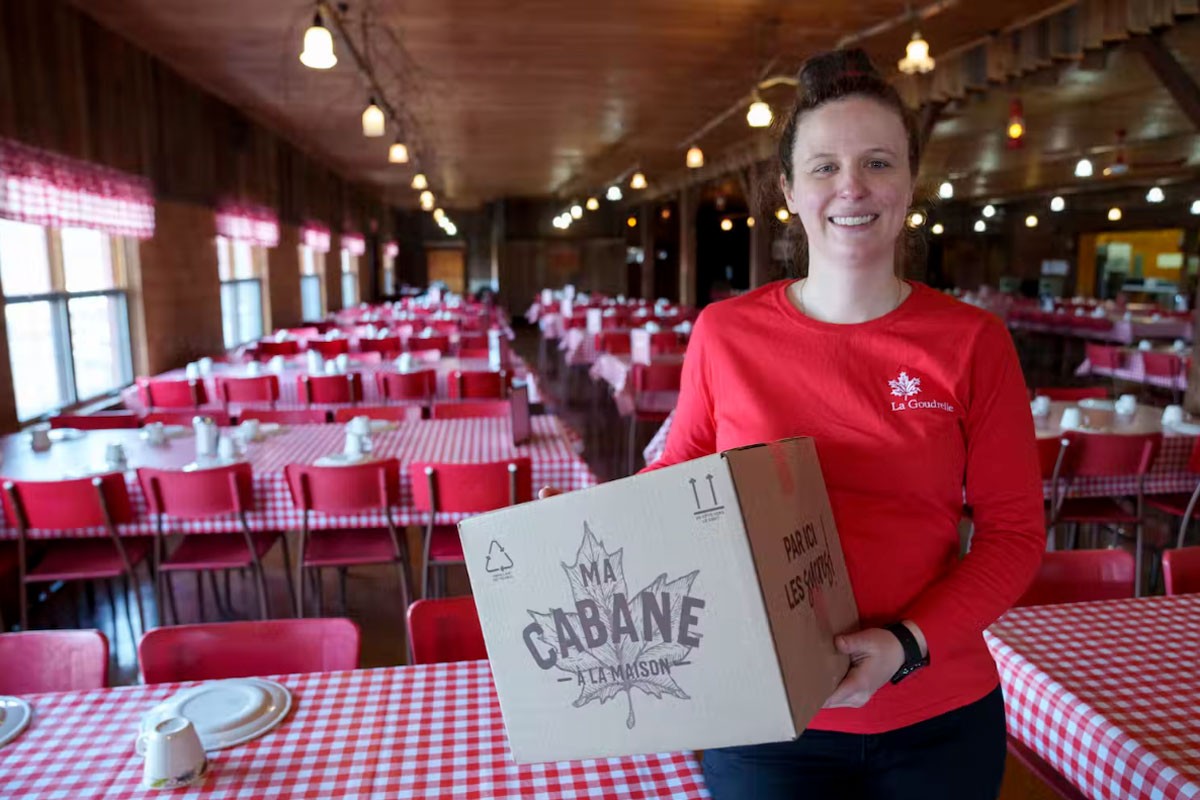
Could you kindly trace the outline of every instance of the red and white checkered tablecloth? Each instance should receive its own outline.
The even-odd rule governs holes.
[[[26,696],[34,710],[30,728],[0,751],[0,797],[10,800],[173,798],[292,798],[311,800],[374,798],[461,798],[468,800],[495,798],[623,798],[634,800],[709,798],[696,756],[690,752],[519,766],[511,761],[505,729],[488,661],[281,676],[274,678],[291,690],[294,708],[278,728],[250,742],[210,754],[210,773],[199,786],[158,794],[141,788],[142,762],[133,749],[141,715],[188,684],[164,684],[93,691]]]
[[[646,465],[652,464],[660,458],[665,449],[667,438],[673,419],[673,410],[644,449],[643,454]]]
[[[595,335],[587,332],[584,328],[572,328],[564,332],[560,339],[559,347],[563,354],[565,362],[569,365],[589,365],[593,363],[597,355],[595,347]]]
[[[562,315],[557,312],[543,311],[537,323],[541,332],[542,337],[546,339],[558,339],[562,337],[564,333],[564,326]]]
[[[1005,696],[1009,733],[1040,756],[1089,797],[1101,800],[1170,800],[1200,797],[1200,594],[1013,609],[984,634],[997,664]]]
[[[1114,369],[1092,365],[1089,359],[1085,359],[1075,371],[1075,375],[1080,377],[1093,376],[1101,376],[1113,378],[1123,381],[1151,385],[1183,392],[1187,389],[1187,376],[1182,372],[1173,378],[1158,376],[1146,376],[1144,369],[1144,362],[1139,351],[1131,349],[1126,351],[1126,367],[1119,369]]]
[[[397,457],[401,463],[400,504],[391,514],[397,525],[426,524],[427,516],[413,508],[412,489],[406,471],[408,464],[419,461],[471,463],[497,461],[516,456],[531,457],[533,490],[548,485],[571,491],[595,485],[598,481],[580,454],[580,436],[554,416],[532,416],[533,439],[527,445],[513,446],[509,419],[422,420],[402,423],[394,430],[373,434],[373,457]],[[281,431],[249,446],[246,457],[252,466],[255,508],[246,518],[253,530],[297,530],[303,525],[303,515],[292,502],[283,471],[288,463],[311,463],[323,456],[341,452],[346,438],[343,425],[285,425]],[[103,452],[103,441],[122,441],[127,449],[131,470],[126,474],[136,522],[119,526],[122,535],[147,535],[155,532],[155,524],[132,469],[141,466],[178,469],[195,460],[192,437],[172,440],[167,448],[155,448],[140,442],[135,431],[88,432],[84,441],[56,443],[49,454],[60,458],[56,465],[27,452],[29,445],[11,441],[6,443],[6,453],[18,457],[7,459],[2,469],[4,477],[35,479],[62,478],[66,470],[83,466],[71,457],[72,447],[90,448],[90,460],[98,460],[95,451]],[[346,516],[327,516],[315,513],[310,516],[310,528],[383,526],[387,518],[381,513]],[[168,530],[189,533],[237,532],[236,518],[219,518],[171,522]],[[106,535],[103,529],[33,532],[39,539]],[[461,521],[465,514],[438,514],[440,525]],[[16,530],[0,527],[0,538],[15,538]]]

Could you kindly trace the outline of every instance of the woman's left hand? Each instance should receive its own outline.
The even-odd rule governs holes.
[[[880,628],[872,628],[835,637],[835,645],[840,652],[849,656],[851,660],[851,667],[841,682],[824,704],[822,708],[859,708],[865,705],[878,689],[888,682],[904,663],[904,649],[895,634]]]

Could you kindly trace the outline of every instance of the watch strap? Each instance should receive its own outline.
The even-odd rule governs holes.
[[[929,664],[929,657],[921,655],[920,646],[915,636],[903,623],[898,622],[883,626],[885,630],[889,631],[900,641],[904,654],[904,662],[898,671],[890,679],[891,684],[897,684],[914,671]]]

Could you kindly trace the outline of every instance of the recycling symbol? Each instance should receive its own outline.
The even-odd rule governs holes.
[[[486,571],[490,573],[505,572],[513,568],[513,563],[510,557],[497,540],[493,539],[490,545],[485,564]]]

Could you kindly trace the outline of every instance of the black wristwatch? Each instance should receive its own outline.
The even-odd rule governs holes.
[[[902,645],[905,660],[901,667],[890,679],[891,684],[897,684],[911,673],[930,664],[929,656],[922,656],[919,643],[911,631],[902,623],[896,622],[882,627],[895,635]]]

